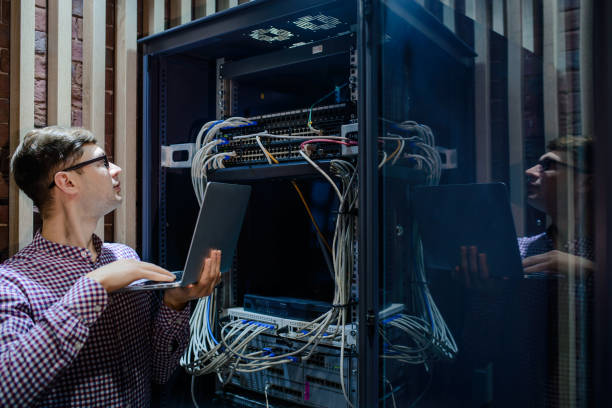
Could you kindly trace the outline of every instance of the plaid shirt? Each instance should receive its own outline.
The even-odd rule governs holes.
[[[47,407],[140,407],[150,405],[151,381],[164,383],[177,366],[178,360],[188,342],[189,330],[189,307],[180,312],[170,309],[161,302],[156,291],[110,294],[97,282],[84,276],[88,272],[119,259],[139,259],[135,251],[125,245],[104,243],[94,234],[94,245],[99,256],[96,262],[92,262],[90,252],[83,248],[66,246],[48,241],[37,232],[32,242],[13,257],[0,266],[0,407],[42,406]]]

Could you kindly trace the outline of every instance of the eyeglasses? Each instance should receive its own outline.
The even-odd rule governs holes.
[[[95,158],[82,162],[70,167],[60,170],[64,172],[76,170],[84,167],[88,165],[102,160],[104,162],[104,166],[108,169],[110,168],[110,164],[106,155],[105,154],[103,155]],[[49,186],[49,190],[55,186],[55,182],[53,180]]]
[[[541,167],[541,171],[556,170],[558,164],[565,167],[570,168],[576,171],[584,173],[589,173],[589,171],[585,169],[568,164],[554,159],[550,157],[545,157],[540,160],[536,163]]]

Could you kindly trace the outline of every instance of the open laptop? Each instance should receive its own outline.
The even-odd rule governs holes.
[[[417,187],[413,190],[412,205],[422,241],[426,268],[452,271],[460,262],[460,246],[478,246],[478,251],[487,255],[489,275],[495,278],[523,278],[523,272],[516,234],[506,186],[502,183],[485,183],[481,184],[465,184]]]
[[[148,290],[154,290],[185,286],[198,281],[205,258],[212,249],[218,249],[222,251],[220,268],[222,273],[228,271],[231,267],[235,250],[240,233],[251,190],[251,186],[211,182],[208,182],[205,191],[184,268],[182,271],[172,272],[178,277],[172,282],[160,282],[143,279],[135,281],[123,289],[123,291]]]

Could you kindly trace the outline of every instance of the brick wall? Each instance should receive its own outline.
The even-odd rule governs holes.
[[[0,176],[0,260],[6,259],[8,252],[8,242],[9,238],[8,223],[9,165],[9,129],[8,125],[9,121],[10,65],[9,55],[10,37],[10,0],[2,0],[0,3]]]
[[[115,0],[107,0],[106,5],[107,14],[106,19],[106,46],[105,93],[105,151],[112,162],[114,158],[114,72],[115,28]],[[105,216],[104,223],[104,232],[106,241],[112,241],[114,234],[114,213],[110,213]]]
[[[559,76],[559,93],[558,97],[559,111],[559,132],[560,136],[569,135],[580,135],[582,123],[581,121],[580,94],[580,75],[579,71],[580,65],[580,56],[579,52],[580,42],[579,32],[580,20],[580,0],[562,0],[559,2],[560,18],[564,23],[559,25],[565,31],[560,34],[564,40],[565,44],[564,51],[561,51],[562,60],[565,64],[565,70],[561,69]]]

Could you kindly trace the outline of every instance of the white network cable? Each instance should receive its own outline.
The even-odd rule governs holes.
[[[331,309],[303,327],[302,333],[294,334],[293,339],[301,340],[305,343],[295,350],[277,355],[261,350],[253,350],[248,348],[255,338],[265,332],[272,330],[272,326],[259,323],[239,320],[231,321],[223,326],[220,332],[220,338],[216,339],[213,334],[216,321],[214,295],[199,300],[190,321],[191,329],[191,337],[190,344],[179,362],[192,376],[215,372],[223,383],[227,383],[235,372],[254,372],[263,370],[276,365],[308,359],[323,339],[336,339],[341,336],[341,354],[340,375],[342,390],[348,404],[352,406],[344,382],[344,354],[348,308],[350,303],[350,285],[353,266],[354,221],[351,213],[357,204],[356,169],[351,163],[341,160],[331,160],[331,172],[340,178],[341,190],[336,184],[317,164],[308,157],[303,157],[330,182],[336,193],[340,203],[332,247],[332,257],[335,281],[334,305]],[[231,118],[225,121],[209,122],[203,126],[197,137],[196,144],[197,152],[193,160],[191,175],[194,189],[200,205],[205,186],[207,169],[222,167],[224,157],[233,153],[214,153],[216,146],[224,141],[213,138],[221,128],[249,123],[245,118]],[[295,135],[273,135],[266,132],[246,136],[254,138],[270,163],[271,159],[260,139],[264,137],[311,139],[316,137],[303,137]],[[329,325],[335,325],[335,331],[328,333]],[[343,139],[333,135],[325,138]]]
[[[435,148],[435,138],[432,131],[428,126],[417,123],[413,121],[406,121],[395,125],[404,130],[411,132],[412,136],[406,137],[391,133],[386,136],[378,138],[381,140],[396,140],[400,143],[398,152],[394,156],[390,165],[395,165],[403,153],[407,141],[411,152],[405,156],[416,161],[416,169],[422,169],[426,170],[427,176],[427,184],[432,185],[438,185],[441,175],[442,162],[439,154]],[[378,167],[381,168],[390,160],[385,152],[383,152],[383,158]]]
[[[416,264],[409,277],[411,284],[411,297],[412,303],[411,314],[398,314],[383,320],[380,325],[379,332],[385,344],[382,358],[393,359],[410,364],[426,364],[431,361],[453,359],[458,351],[456,343],[444,319],[431,296],[425,274],[422,243],[415,225],[413,232],[414,251],[416,259]],[[406,121],[396,126],[411,132],[413,136],[407,137],[391,134],[380,139],[387,140],[398,140],[399,148],[391,164],[395,164],[405,148],[405,143],[409,142],[411,153],[406,156],[415,160],[418,168],[427,171],[427,185],[438,185],[441,174],[441,157],[435,149],[435,138],[430,128],[412,121]],[[393,344],[386,332],[391,328],[404,332],[413,344],[408,345],[400,344]],[[385,156],[379,167],[383,166],[388,160]]]

